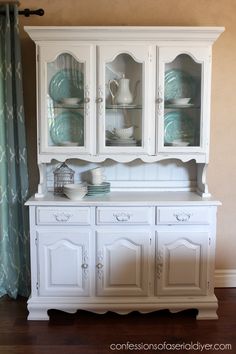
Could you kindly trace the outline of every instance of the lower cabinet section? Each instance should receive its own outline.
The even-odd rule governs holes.
[[[168,309],[173,312],[194,308],[198,309],[198,319],[217,319],[217,300],[214,294],[214,259],[215,237],[215,221],[216,207],[204,207],[207,212],[207,222],[201,225],[197,217],[190,222],[194,224],[186,224],[185,219],[178,220],[179,224],[173,224],[171,219],[169,224],[160,224],[159,219],[155,217],[155,207],[140,206],[138,211],[144,215],[150,215],[148,224],[145,219],[138,226],[136,218],[133,224],[107,222],[98,224],[96,217],[96,210],[94,206],[86,209],[89,216],[86,220],[88,225],[81,225],[80,215],[80,209],[76,206],[76,212],[79,216],[78,223],[75,217],[72,224],[63,222],[58,225],[51,224],[50,215],[48,225],[46,216],[43,224],[38,224],[37,206],[30,206],[31,230],[31,274],[32,294],[28,301],[29,320],[48,320],[48,309],[57,309],[72,313],[80,309],[101,313],[108,311],[113,311],[124,314],[133,311],[147,312],[163,309]],[[109,211],[113,216],[115,208],[111,212],[103,206],[102,211],[107,217]],[[54,207],[60,215],[64,215],[64,208]],[[167,211],[166,206],[163,212],[159,206],[156,211],[161,215]],[[40,214],[45,216],[47,211],[40,206]],[[66,212],[75,215],[75,210],[68,211],[68,206]],[[119,215],[123,213],[122,207],[119,206]],[[184,206],[184,214],[188,212],[187,206]],[[183,213],[179,206],[178,213]],[[199,208],[198,215],[203,215]],[[124,212],[130,209],[126,207]]]

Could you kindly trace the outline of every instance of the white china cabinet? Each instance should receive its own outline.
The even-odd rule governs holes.
[[[167,309],[173,312],[191,308],[198,309],[197,319],[216,319],[217,300],[214,294],[214,261],[217,205],[221,203],[211,198],[206,181],[206,168],[209,162],[212,45],[223,31],[223,27],[25,27],[26,31],[36,44],[37,80],[37,116],[38,162],[40,177],[38,192],[27,203],[30,208],[32,294],[28,302],[29,320],[48,319],[48,309],[57,309],[73,313],[81,309],[102,313],[110,310],[123,314],[135,310],[144,312]],[[111,192],[105,195],[85,196],[82,200],[72,201],[65,197],[54,197],[50,183],[49,171],[55,162],[77,163],[76,177],[79,182],[86,166],[106,166],[110,174]],[[151,181],[150,173],[155,167],[158,172]]]

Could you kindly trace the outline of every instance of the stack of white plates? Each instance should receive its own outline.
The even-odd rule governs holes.
[[[88,190],[87,195],[89,196],[93,196],[105,194],[110,192],[110,183],[108,182],[103,182],[102,184],[98,185],[94,185],[88,184],[87,188]]]
[[[137,141],[133,138],[122,139],[116,138],[118,139],[107,139],[106,142],[106,146],[135,146],[137,145]]]

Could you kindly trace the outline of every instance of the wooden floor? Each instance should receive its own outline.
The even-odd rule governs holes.
[[[199,346],[205,344],[210,345],[221,344],[219,352],[236,354],[236,288],[226,289],[216,289],[215,293],[219,300],[218,321],[195,321],[196,310],[191,310],[176,314],[171,314],[167,311],[161,311],[145,315],[134,312],[128,315],[118,315],[110,312],[104,315],[99,315],[79,310],[76,314],[68,314],[54,310],[50,311],[50,321],[27,321],[26,299],[22,298],[16,301],[6,297],[0,298],[0,354],[60,354],[132,353],[172,353],[177,352],[181,354],[188,353],[216,353],[213,349],[204,350]],[[180,349],[170,350],[170,345],[179,345]],[[228,350],[225,344],[230,344],[233,350]],[[166,344],[167,350],[163,349]],[[189,350],[192,344],[193,349]]]

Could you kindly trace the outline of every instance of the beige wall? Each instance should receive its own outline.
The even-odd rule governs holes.
[[[216,267],[220,269],[236,269],[236,202],[236,155],[234,149],[236,145],[236,29],[235,15],[236,11],[236,0],[78,0],[55,0],[22,0],[20,8],[30,8],[35,9],[42,6],[46,14],[42,17],[33,16],[29,18],[20,17],[20,25],[36,25],[40,26],[47,25],[156,25],[205,26],[225,26],[226,30],[213,47],[212,115],[211,130],[211,145],[210,164],[208,174],[208,182],[210,190],[215,197],[222,201],[223,206],[219,208],[218,218],[217,249]],[[27,134],[29,149],[30,178],[32,191],[34,190],[37,182],[36,147],[35,77],[34,44],[21,29],[24,80],[24,91]]]

